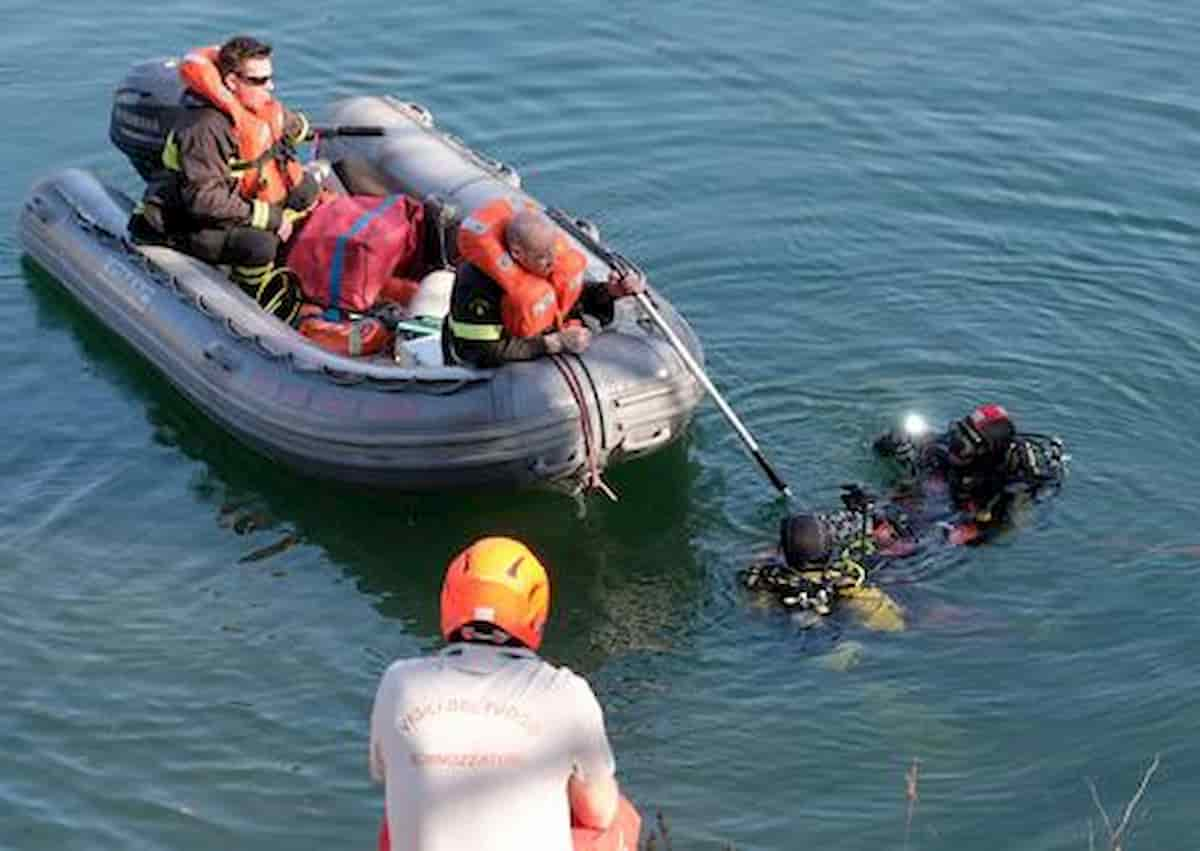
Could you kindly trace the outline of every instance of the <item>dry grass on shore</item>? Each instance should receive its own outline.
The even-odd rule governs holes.
[[[1126,837],[1134,814],[1145,793],[1149,783],[1160,764],[1160,754],[1155,754],[1153,760],[1145,771],[1135,792],[1125,805],[1120,822],[1114,825],[1101,801],[1099,793],[1093,780],[1088,777],[1087,782],[1094,803],[1101,816],[1106,834],[1102,848],[1108,851],[1124,851]],[[1089,818],[1089,851],[1095,851],[1096,847],[1095,823]]]
[[[1127,851],[1126,843],[1134,816],[1145,794],[1151,780],[1161,763],[1160,754],[1155,754],[1153,760],[1143,773],[1137,789],[1124,806],[1120,821],[1114,824],[1102,802],[1095,782],[1090,778],[1085,778],[1093,802],[1102,819],[1105,835],[1101,840],[1102,844],[1098,845],[1095,821],[1088,819],[1088,845],[1089,851],[1121,851]],[[905,775],[906,812],[904,830],[904,850],[908,851],[913,820],[919,798],[918,782],[920,761],[915,756]]]
[[[1135,792],[1124,805],[1119,822],[1114,823],[1103,804],[1095,782],[1090,778],[1085,779],[1096,809],[1100,815],[1105,835],[1098,838],[1094,819],[1088,819],[1088,851],[1128,851],[1127,839],[1132,834],[1130,829],[1139,806],[1142,802],[1151,780],[1161,764],[1160,754],[1155,754],[1153,760],[1143,773]],[[914,757],[905,774],[905,796],[906,800],[903,847],[908,851],[912,827],[920,797],[919,792],[920,759]],[[673,844],[668,823],[661,810],[656,810],[655,823],[639,847],[639,851],[673,851]],[[726,844],[724,851],[734,851],[733,844]]]

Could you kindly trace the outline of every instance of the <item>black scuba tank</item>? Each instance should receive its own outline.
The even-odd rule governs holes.
[[[114,93],[109,132],[110,139],[129,159],[142,178],[149,182],[165,170],[160,158],[168,133],[174,125],[183,107],[181,103],[184,87],[178,73],[178,59],[171,58],[151,60],[135,64],[118,85]]]

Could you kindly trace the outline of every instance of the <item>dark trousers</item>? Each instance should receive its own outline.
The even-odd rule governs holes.
[[[280,240],[276,232],[241,226],[225,229],[207,229],[187,234],[187,252],[202,260],[217,265],[228,265],[236,267],[261,267],[275,262],[280,248]]]
[[[300,303],[300,293],[297,284],[285,270],[275,268],[277,256],[280,252],[281,242],[276,233],[243,226],[226,229],[207,229],[189,234],[186,250],[198,258],[214,264],[231,266],[230,279],[266,310],[286,322],[291,322],[297,314]]]

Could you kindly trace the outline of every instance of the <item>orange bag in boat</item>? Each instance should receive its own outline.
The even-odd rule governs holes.
[[[331,352],[353,357],[377,354],[392,345],[393,336],[384,323],[374,318],[346,319],[334,321],[324,318],[324,312],[319,306],[307,304],[301,306],[296,324],[297,330],[318,345]]]

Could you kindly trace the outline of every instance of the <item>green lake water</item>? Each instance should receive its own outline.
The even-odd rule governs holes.
[[[0,39],[0,103],[5,113],[0,203],[0,494],[0,847],[7,849],[371,848],[382,798],[366,774],[366,722],[376,681],[389,660],[437,646],[436,594],[447,558],[485,532],[525,536],[551,567],[556,598],[545,653],[588,675],[605,707],[622,783],[650,821],[663,811],[676,849],[1083,848],[1104,830],[1087,779],[1115,818],[1155,753],[1163,761],[1133,819],[1128,848],[1186,848],[1197,826],[1200,507],[1192,466],[1200,455],[1200,308],[1197,298],[1200,7],[1182,2],[782,2],[344,3],[325,10],[281,3],[7,3]],[[834,507],[842,481],[879,482],[869,439],[911,409],[944,423],[980,401],[1002,401],[1025,428],[1062,434],[1074,459],[1064,492],[986,548],[934,552],[893,589],[909,610],[908,632],[872,633],[847,616],[810,631],[740,592],[734,574],[773,535],[782,507],[711,402],[701,408],[684,443],[611,473],[620,502],[592,498],[582,518],[568,498],[540,492],[410,496],[321,485],[295,476],[236,444],[21,255],[15,220],[32,181],[63,165],[86,167],[133,193],[137,178],[106,137],[111,90],[132,62],[218,41],[245,30],[274,42],[280,97],[317,116],[335,96],[387,92],[428,105],[441,125],[518,168],[534,196],[595,220],[612,244],[637,260],[701,335],[712,376],[807,507]],[[904,774],[919,759],[919,797],[909,823]]]

